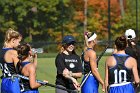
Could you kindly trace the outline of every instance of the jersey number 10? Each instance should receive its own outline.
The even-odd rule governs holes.
[[[118,72],[117,68],[114,72],[115,80],[114,84],[125,82],[126,82],[127,78],[126,77],[126,71],[124,70],[119,70]]]

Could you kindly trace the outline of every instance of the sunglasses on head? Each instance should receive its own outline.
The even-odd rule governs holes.
[[[75,45],[75,42],[71,42],[67,44],[67,46],[71,45]]]

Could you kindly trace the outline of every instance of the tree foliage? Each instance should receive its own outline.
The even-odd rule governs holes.
[[[84,15],[84,0],[0,0],[0,32],[2,36],[9,27],[13,28],[16,30],[21,32],[24,38],[24,41],[29,42],[39,41],[54,42],[60,42],[62,38],[63,35],[71,34],[76,37],[77,41],[83,41],[83,24],[85,16]],[[130,0],[123,0],[124,8],[125,13],[124,16],[121,15],[120,0],[110,0],[111,2],[111,34],[115,36],[111,38],[114,39],[116,35],[117,36],[123,34],[124,32],[127,28],[131,28],[135,29],[136,22],[135,21],[136,17],[135,16],[135,8],[136,6],[134,1]],[[88,1],[87,12],[88,10],[87,17],[88,21],[87,22],[87,29],[90,31],[96,31],[99,37],[99,39],[102,39],[107,40],[108,36],[108,0],[86,0]]]

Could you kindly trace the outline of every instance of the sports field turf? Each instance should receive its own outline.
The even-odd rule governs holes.
[[[51,58],[38,58],[38,62],[37,75],[37,79],[42,80],[47,80],[50,82],[48,83],[55,84],[56,69],[55,66],[55,58],[53,57]],[[43,86],[39,88],[40,93],[55,93],[55,88],[48,86],[44,87],[46,86]],[[106,57],[106,55],[104,58],[103,56],[99,62],[99,70],[102,76],[103,78],[104,76],[104,71],[105,73],[104,65]],[[102,93],[100,86],[99,88],[99,93]],[[82,78],[77,81],[81,82],[81,80]],[[0,74],[1,76],[1,71]]]
[[[56,74],[55,61],[54,62],[55,58],[40,58],[39,57],[38,62],[37,77],[38,79],[43,80],[45,79],[49,81],[49,83],[54,84],[55,84],[55,76]],[[104,67],[106,56],[104,56],[104,58],[103,56],[99,62],[99,70],[102,76],[103,77],[104,77],[105,69],[104,68],[106,67]],[[42,86],[44,87],[39,88],[40,93],[55,93],[55,89],[51,87],[47,86],[47,87]],[[99,93],[102,93],[101,88],[99,88]],[[81,79],[79,79],[79,82],[81,82]]]

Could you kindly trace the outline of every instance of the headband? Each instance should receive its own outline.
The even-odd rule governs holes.
[[[89,39],[88,37],[88,42],[94,40],[96,40],[94,39],[98,36],[94,33]]]

